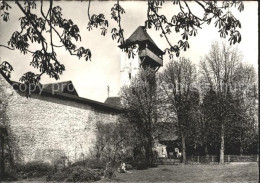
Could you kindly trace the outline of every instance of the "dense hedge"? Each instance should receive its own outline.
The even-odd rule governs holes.
[[[97,169],[91,169],[87,168],[84,166],[70,166],[68,167],[63,169],[47,176],[46,181],[57,181],[61,182],[62,181],[68,182],[72,182],[97,181],[102,179],[103,173],[101,170]]]

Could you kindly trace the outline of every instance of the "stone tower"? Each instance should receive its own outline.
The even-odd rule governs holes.
[[[160,49],[158,47],[146,31],[143,26],[139,26],[134,32],[125,42],[126,43],[119,46],[122,49],[129,46],[136,45],[136,49],[133,52],[137,54],[133,58],[128,56],[128,52],[126,52],[122,50],[121,53],[121,62],[120,73],[121,71],[120,80],[120,86],[129,85],[131,80],[131,78],[135,77],[138,72],[140,68],[144,68],[148,66],[149,66],[157,70],[163,65],[163,56],[164,52]]]

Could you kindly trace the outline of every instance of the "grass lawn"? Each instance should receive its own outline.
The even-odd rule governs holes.
[[[165,181],[176,182],[258,182],[259,172],[257,163],[230,163],[232,164],[218,165],[160,165],[156,168],[152,168],[145,170],[131,170],[131,173],[117,173],[117,176],[111,181],[120,182],[161,182]]]

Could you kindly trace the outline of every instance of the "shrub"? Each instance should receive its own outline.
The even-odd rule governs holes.
[[[126,165],[126,169],[132,169],[143,170],[149,168],[157,167],[156,163],[158,160],[158,153],[155,151],[153,151],[153,153],[150,163],[147,163],[145,159],[145,156],[139,152],[139,153],[136,157],[135,159],[134,159],[130,157],[129,157],[125,159]]]
[[[48,175],[48,173],[54,171],[54,167],[51,165],[50,164],[38,161],[34,161],[36,162],[30,162],[26,164],[22,165],[17,165],[17,172],[19,176],[20,177],[25,178],[40,177]]]
[[[148,167],[147,163],[141,162],[142,163],[137,163],[135,166],[137,170],[143,170],[148,168]]]
[[[79,161],[72,164],[71,166],[80,166],[92,169],[97,169],[104,170],[106,166],[106,162],[104,161],[99,160],[95,159],[87,159],[83,161]]]
[[[8,169],[6,172],[5,170],[4,177],[4,181],[18,181],[18,179],[17,175],[14,171],[10,170],[10,172]]]
[[[88,159],[86,162],[86,166],[92,169],[105,169],[106,165],[106,162],[104,161],[99,160],[99,161],[95,159]]]
[[[132,170],[133,168],[134,167],[130,164],[126,164],[126,170]]]
[[[96,159],[107,162],[117,163],[122,161],[123,160],[127,157],[131,156],[133,143],[132,144],[131,128],[130,124],[129,124],[124,121],[117,121],[119,122],[112,123],[108,123],[98,122],[96,125],[96,143],[93,149],[92,148],[93,155]]]
[[[96,181],[100,180],[103,175],[103,172],[100,170],[95,170],[84,167],[86,166],[76,165],[75,164],[70,166],[47,176],[46,181],[57,181],[62,182],[60,181],[73,182]]]

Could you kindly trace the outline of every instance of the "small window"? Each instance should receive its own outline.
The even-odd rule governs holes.
[[[129,73],[129,79],[131,79],[131,73]]]

